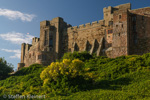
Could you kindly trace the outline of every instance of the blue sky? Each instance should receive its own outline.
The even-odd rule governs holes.
[[[4,57],[8,62],[13,64],[14,65],[14,69],[17,69],[17,65],[20,61],[21,43],[25,42],[27,43],[31,43],[31,40],[34,36],[39,37],[40,33],[40,21],[46,20],[50,20],[56,17],[62,17],[67,23],[73,25],[71,26],[76,26],[87,23],[100,20],[103,19],[103,8],[109,6],[115,6],[126,3],[131,3],[132,10],[133,9],[145,7],[150,7],[150,0],[0,0],[0,57]]]

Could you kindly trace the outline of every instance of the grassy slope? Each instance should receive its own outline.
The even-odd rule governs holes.
[[[23,68],[17,72],[15,74],[4,80],[1,80],[0,83],[0,100],[3,99],[2,95],[5,94],[11,94],[15,95],[16,94],[20,94],[24,92],[25,95],[26,92],[25,91],[30,94],[30,92],[31,88],[36,87],[42,86],[43,82],[40,78],[40,74],[45,67],[42,66],[37,64],[34,64],[27,68]]]
[[[70,94],[72,95],[66,96],[61,96],[51,97],[46,100],[53,99],[51,100],[64,99],[71,100],[69,99],[76,100],[110,100],[150,100],[150,67],[149,69],[150,63],[150,54],[145,54],[147,55],[139,56],[133,56],[121,57],[114,59],[107,58],[103,57],[92,59],[87,62],[86,63],[86,67],[90,67],[91,69],[90,73],[94,72],[96,76],[94,79],[95,83],[92,84],[96,86],[92,89],[87,91],[82,91],[75,93]],[[41,72],[44,68],[42,66],[38,65],[32,65],[31,67],[25,68],[22,69],[12,76],[4,80],[0,80],[0,95],[2,95],[6,93],[10,94],[22,93],[26,93],[23,91],[27,91],[27,93],[34,93],[32,94],[40,93],[40,90],[36,90],[36,92],[32,91],[30,91],[31,88],[35,87],[41,87],[43,83],[40,78],[39,76]]]
[[[95,78],[96,84],[93,84],[97,87],[95,89],[87,91],[78,92],[66,97],[67,96],[60,96],[51,98],[52,100],[55,99],[66,99],[71,100],[69,99],[75,100],[79,99],[86,100],[150,100],[150,67],[149,69],[150,63],[150,54],[146,54],[142,56],[135,56],[137,55],[123,57],[125,56],[123,56],[115,59],[111,59],[103,57],[97,58],[90,61],[86,63],[86,67],[91,67],[94,73],[95,72],[98,77]]]
[[[142,71],[135,72],[128,74],[126,74],[114,80],[110,81],[109,82],[109,87],[108,87],[104,89],[95,89],[87,91],[79,92],[71,94],[73,95],[67,96],[59,96],[51,98],[52,100],[55,99],[62,99],[71,100],[69,99],[76,100],[81,100],[79,99],[86,100],[150,100],[150,72],[146,70],[142,70]],[[125,80],[129,82],[124,82]]]

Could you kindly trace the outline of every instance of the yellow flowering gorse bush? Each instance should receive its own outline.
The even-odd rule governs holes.
[[[65,59],[61,62],[53,62],[45,69],[44,69],[40,75],[41,79],[44,80],[44,84],[47,84],[48,82],[48,81],[52,80],[56,81],[60,76],[64,75],[72,77],[76,77],[76,76],[81,74],[82,68],[84,64],[84,62],[80,61],[82,60],[76,59],[72,60],[72,61],[69,59]]]

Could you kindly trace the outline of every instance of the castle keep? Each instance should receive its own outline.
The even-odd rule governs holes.
[[[62,57],[64,53],[68,52],[81,51],[87,51],[91,54],[96,53],[97,56],[106,56],[112,58],[113,58],[124,55],[129,55],[136,54],[141,55],[141,54],[150,52],[150,7],[143,8],[131,10],[131,4],[129,3],[113,7],[109,6],[110,7],[103,8],[103,12],[104,18],[103,20],[96,21],[94,22],[72,27],[72,26],[66,23],[63,19],[59,17],[55,18],[50,21],[44,21],[40,22],[40,38],[36,37],[32,39],[32,44],[27,44],[23,43],[21,46],[21,61],[18,65],[18,69],[22,68],[23,67],[27,67],[32,64],[37,63],[45,65],[49,65],[52,62]]]

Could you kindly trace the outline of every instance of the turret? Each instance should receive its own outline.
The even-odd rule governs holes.
[[[21,46],[21,60],[19,64],[18,62],[17,70],[18,70],[25,66],[24,60],[26,51],[26,43],[22,43]]]
[[[21,63],[25,63],[24,62],[25,50],[26,44],[27,43],[22,43],[21,48]]]
[[[113,13],[112,15],[113,12],[113,8],[111,6],[103,8],[104,18],[106,27],[107,26],[109,25],[109,21],[112,21],[113,17]]]

